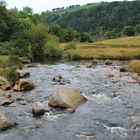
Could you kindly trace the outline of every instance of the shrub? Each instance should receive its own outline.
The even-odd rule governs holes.
[[[130,60],[129,66],[131,71],[133,72],[140,73],[140,60],[132,60],[131,62]]]
[[[58,48],[59,42],[59,40],[56,36],[52,35],[48,35],[47,43],[46,41],[44,48],[43,46],[43,51],[44,55],[50,58],[54,57],[55,58],[59,57],[63,54],[62,53],[59,47]]]
[[[65,51],[72,49],[76,49],[76,42],[72,41],[73,42],[69,42],[69,43],[65,45],[64,50]]]
[[[17,74],[15,69],[13,68],[7,68],[0,71],[0,76],[2,76],[6,78],[10,83],[12,85],[14,85],[16,82],[17,80],[18,82],[19,78],[18,74]]]

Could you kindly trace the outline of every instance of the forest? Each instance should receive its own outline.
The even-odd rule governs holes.
[[[53,58],[57,58],[62,56],[62,50],[58,47],[59,43],[76,42],[74,41],[83,42],[93,42],[99,40],[109,39],[114,38],[126,36],[132,36],[140,34],[140,1],[133,1],[127,2],[129,1],[117,2],[102,2],[98,4],[86,4],[90,7],[82,6],[70,6],[68,9],[82,7],[78,10],[67,12],[63,12],[67,9],[62,8],[61,9],[61,14],[55,10],[43,12],[39,14],[33,12],[33,9],[29,7],[25,7],[21,10],[15,9],[17,8],[11,9],[7,9],[7,5],[5,1],[0,1],[0,55],[15,55],[20,57],[24,56],[32,60],[36,60],[46,57]],[[75,46],[72,43],[65,48],[68,49]],[[86,9],[83,8],[86,7]]]

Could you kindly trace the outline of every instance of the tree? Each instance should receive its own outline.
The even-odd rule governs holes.
[[[37,24],[37,25],[32,27],[31,29],[26,31],[26,35],[28,39],[28,40],[32,47],[31,46],[32,54],[32,55],[35,60],[39,60],[43,58],[44,55],[43,48],[44,47],[47,40],[48,32],[48,28],[47,24],[39,23],[41,24]]]
[[[125,26],[123,30],[123,35],[130,36],[134,36],[135,33],[134,28],[133,26]]]
[[[90,34],[88,33],[82,33],[80,36],[80,42],[92,42],[92,39]]]
[[[136,34],[140,34],[140,24],[137,24],[135,27]]]

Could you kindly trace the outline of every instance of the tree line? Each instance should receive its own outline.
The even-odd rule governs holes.
[[[86,32],[92,34],[97,39],[102,39],[119,37],[121,36],[128,35],[128,36],[140,34],[140,1],[138,0],[136,1],[132,1],[112,2],[102,2],[99,5],[85,9],[81,9],[73,12],[66,12],[66,13],[62,15],[56,14],[49,14],[47,18],[49,23],[53,23],[54,22],[58,24],[62,27],[65,28],[70,27],[78,31],[79,32]]]
[[[3,1],[0,0],[0,55],[12,55],[25,56],[29,58],[38,60],[44,57],[60,57],[62,53],[58,46],[60,42],[72,42],[76,41],[85,42],[92,42],[95,40],[100,39],[113,38],[126,35],[129,36],[136,35],[140,34],[140,1],[136,1],[128,2],[127,1],[121,2],[114,2],[108,3],[104,2],[92,8],[79,10],[74,12],[64,14],[60,16],[60,14],[57,18],[52,16],[52,13],[48,11],[38,14],[34,13],[30,7],[25,7],[21,10],[15,9],[17,8],[11,9],[7,9],[7,4]],[[57,14],[54,15],[57,16]]]

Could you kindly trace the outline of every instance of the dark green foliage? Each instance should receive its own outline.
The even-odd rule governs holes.
[[[7,80],[11,83],[9,84],[14,85],[19,79],[19,78],[18,74],[17,74],[15,69],[9,68],[10,69],[5,69],[5,72],[4,70],[3,74],[0,75],[5,76],[3,77],[7,78]]]
[[[72,49],[76,49],[76,42],[72,41],[74,42],[69,42],[69,43],[65,45],[64,50],[65,51]]]
[[[88,33],[81,33],[80,36],[80,42],[93,42],[91,35]]]
[[[120,36],[122,31],[125,26],[133,26],[133,27],[140,23],[140,1],[124,1],[122,2],[113,2],[107,3],[109,2],[103,2],[96,6],[85,9],[81,9],[73,12],[65,12],[64,14],[60,15],[52,20],[51,21],[55,22],[61,25],[61,27],[68,28],[66,27],[71,27],[76,30],[80,32],[86,32],[91,33],[95,35],[100,39],[104,39],[105,38],[104,35],[107,31],[108,32],[110,33],[105,35],[112,35],[116,37]],[[54,16],[52,15],[47,19],[50,21],[50,18]],[[114,28],[115,30],[115,35],[114,32]],[[54,15],[55,17],[56,15],[56,14]]]
[[[135,33],[134,28],[133,26],[125,26],[123,30],[123,35],[130,36],[134,36]]]
[[[140,24],[138,24],[135,26],[135,30],[136,34],[138,34],[139,36],[140,32]]]

